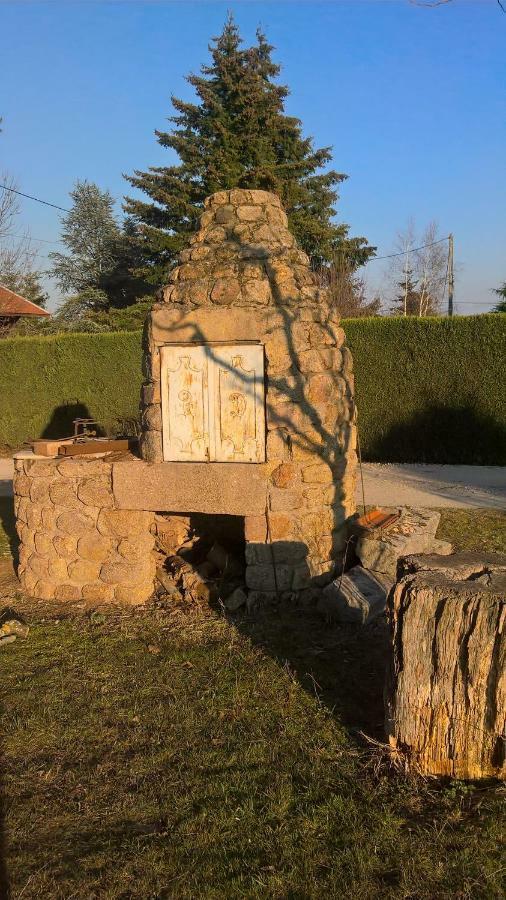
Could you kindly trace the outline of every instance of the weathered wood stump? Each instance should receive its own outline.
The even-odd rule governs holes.
[[[390,745],[407,754],[414,769],[425,774],[444,775],[465,779],[506,776],[506,671],[506,555],[458,553],[448,557],[432,555],[406,557],[399,565],[398,581],[388,597],[392,657],[385,690],[386,730]]]

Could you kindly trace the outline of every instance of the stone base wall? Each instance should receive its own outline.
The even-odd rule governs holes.
[[[42,458],[22,451],[15,458],[14,494],[17,530],[20,540],[18,575],[23,589],[28,595],[37,599],[132,604],[143,604],[153,592],[155,571],[154,548],[154,512],[116,508],[112,484],[112,463],[106,458]]]

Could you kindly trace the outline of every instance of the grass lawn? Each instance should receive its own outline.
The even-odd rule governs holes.
[[[389,770],[387,760],[365,743],[360,733],[381,736],[385,628],[381,622],[361,631],[327,626],[310,612],[282,609],[251,619],[244,615],[230,622],[217,611],[195,609],[83,615],[13,597],[11,604],[26,614],[32,625],[28,638],[2,649],[2,772],[4,799],[4,879],[9,878],[13,898],[254,898],[428,898],[503,898],[506,885],[501,838],[505,826],[504,794],[497,784],[474,785],[406,777]],[[463,548],[506,550],[506,514],[444,511],[439,534]],[[0,517],[9,532],[8,503],[0,499]]]

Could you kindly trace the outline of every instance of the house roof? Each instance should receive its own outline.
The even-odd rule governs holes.
[[[38,305],[17,294],[0,283],[0,317],[37,316],[42,317],[49,316],[51,314]]]

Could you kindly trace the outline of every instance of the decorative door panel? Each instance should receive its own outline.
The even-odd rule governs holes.
[[[212,347],[213,361],[209,369],[209,389],[212,426],[210,430],[210,445],[211,459],[224,462],[263,462],[265,458],[264,366],[263,346],[251,344],[218,346]]]
[[[255,344],[168,345],[161,348],[161,368],[163,451],[165,460],[180,461],[263,462],[265,457],[264,364],[263,346]]]
[[[175,461],[200,461],[209,459],[209,413],[208,390],[208,359],[205,346],[179,345],[169,345],[161,348],[162,419],[164,459]]]

